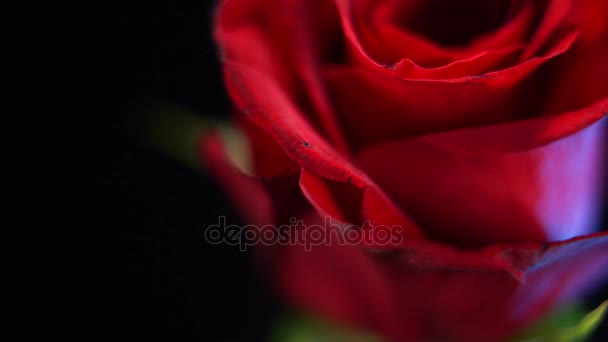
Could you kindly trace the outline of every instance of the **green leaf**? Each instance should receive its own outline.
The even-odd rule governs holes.
[[[608,311],[608,301],[605,301],[596,309],[586,314],[582,313],[579,307],[573,306],[552,315],[538,324],[528,329],[522,334],[518,335],[513,341],[530,342],[581,342],[588,339],[599,325]]]
[[[585,316],[579,323],[575,328],[575,337],[578,338],[574,341],[582,341],[590,337],[593,332],[599,325],[602,321],[606,315],[608,311],[608,300],[603,302],[600,306]]]
[[[344,327],[333,325],[323,321],[314,319],[300,315],[288,315],[278,322],[275,328],[271,341],[276,342],[383,342],[383,340],[368,333],[360,332]]]

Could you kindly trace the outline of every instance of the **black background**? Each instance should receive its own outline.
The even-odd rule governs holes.
[[[125,116],[138,104],[152,101],[181,105],[204,115],[227,117],[231,107],[222,85],[220,68],[211,35],[212,0],[195,3],[175,2],[160,4],[47,8],[48,13],[63,12],[38,29],[42,64],[51,76],[37,85],[44,91],[36,100],[43,114],[42,122],[50,121],[62,127],[53,135],[63,141],[52,148],[39,145],[38,170],[43,164],[45,189],[40,201],[50,208],[48,217],[71,229],[51,229],[48,224],[37,230],[37,238],[31,240],[30,247],[37,252],[27,258],[31,267],[26,273],[36,274],[26,287],[34,296],[30,299],[35,308],[24,313],[40,324],[28,324],[28,330],[39,336],[90,338],[102,336],[116,338],[230,341],[264,341],[272,324],[285,311],[255,272],[250,255],[228,246],[209,246],[201,238],[204,228],[217,222],[217,216],[224,215],[236,224],[238,220],[218,185],[207,175],[194,171],[162,155],[135,144],[124,131]],[[608,290],[591,299],[596,304],[608,296]],[[54,114],[63,111],[73,114],[64,123],[63,116]],[[64,179],[75,187],[63,186]],[[70,166],[59,171],[61,163]]]
[[[100,53],[108,55],[112,67],[108,74],[115,78],[106,82],[114,86],[107,91],[118,115],[110,130],[116,139],[103,148],[109,155],[100,180],[109,200],[107,210],[118,219],[120,229],[115,231],[118,254],[124,259],[118,263],[115,286],[117,315],[111,321],[115,328],[139,339],[144,335],[152,337],[162,336],[170,340],[195,340],[248,341],[265,340],[272,323],[282,310],[254,271],[250,255],[229,246],[211,246],[203,240],[204,228],[217,222],[219,215],[226,215],[231,222],[239,223],[218,185],[207,175],[193,170],[162,155],[139,146],[124,136],[122,119],[136,105],[150,101],[177,104],[207,116],[228,117],[231,106],[223,87],[217,53],[211,38],[212,1],[202,1],[195,4],[177,2],[161,5],[148,4],[144,7],[122,8],[108,16],[105,26],[111,29],[109,49]]]
[[[250,254],[228,246],[211,246],[203,240],[203,230],[224,215],[234,224],[240,223],[216,182],[207,175],[193,170],[160,153],[141,146],[132,139],[126,124],[135,108],[151,103],[176,104],[208,116],[228,117],[231,106],[223,87],[217,53],[211,38],[211,1],[179,2],[167,3],[50,5],[46,8],[33,8],[28,23],[34,23],[32,41],[24,39],[24,45],[37,43],[32,56],[46,77],[30,84],[38,92],[29,94],[28,101],[41,125],[28,134],[35,141],[21,159],[29,164],[23,181],[33,184],[22,191],[27,210],[20,217],[36,223],[36,228],[24,230],[25,249],[17,254],[19,284],[30,296],[15,297],[16,315],[26,319],[17,336],[56,337],[83,340],[102,338],[143,340],[147,339],[215,341],[265,341],[271,326],[284,311],[253,267]],[[40,209],[32,210],[33,204],[40,204]]]

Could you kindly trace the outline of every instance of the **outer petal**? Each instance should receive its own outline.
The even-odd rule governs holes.
[[[608,233],[599,233],[562,242],[493,245],[479,250],[462,250],[425,240],[405,240],[402,246],[387,253],[370,252],[360,248],[332,243],[314,246],[308,251],[305,244],[292,244],[261,246],[257,249],[261,268],[281,296],[289,303],[302,310],[329,320],[365,329],[395,341],[429,340],[476,341],[496,341],[539,318],[557,304],[580,293],[608,275]],[[304,219],[306,224],[323,224],[319,216],[307,214],[307,210],[294,212],[293,200],[298,196],[298,188],[293,188],[288,197],[290,206],[281,206],[285,201],[264,184],[264,180],[243,174],[229,163],[217,134],[211,134],[201,138],[201,156],[245,214],[246,223],[254,223],[259,226],[278,222],[272,218],[272,212],[285,210]]]
[[[321,88],[317,89],[314,70],[314,55],[295,56],[294,64],[284,63],[290,58],[276,62],[277,56],[285,57],[285,48],[293,45],[292,38],[301,43],[311,44],[311,37],[303,38],[301,31],[307,32],[307,28],[294,24],[304,20],[294,16],[293,8],[305,8],[297,1],[274,0],[270,3],[257,0],[225,1],[219,11],[216,37],[220,43],[223,54],[226,85],[237,106],[253,125],[258,127],[277,143],[287,156],[304,168],[320,177],[339,183],[348,183],[347,186],[333,188],[330,193],[338,198],[345,196],[339,193],[354,186],[364,193],[357,209],[362,212],[375,224],[382,224],[389,218],[392,224],[399,225],[406,230],[409,237],[419,237],[423,235],[418,227],[405,217],[374,183],[347,160],[348,153],[343,148],[330,117],[324,116],[329,109],[325,107]],[[308,84],[318,95],[313,95],[323,118],[328,119],[321,125],[325,130],[320,130],[311,123],[311,115],[305,115],[298,94],[298,75],[307,75],[304,79],[313,82]],[[321,198],[318,203],[331,204]],[[327,133],[327,140],[321,135],[323,131]],[[300,50],[293,48],[290,53]],[[312,196],[318,192],[308,192]],[[316,111],[312,109],[305,114]]]
[[[200,156],[213,176],[217,178],[229,197],[233,202],[240,215],[247,223],[260,226],[275,223],[275,206],[271,195],[259,180],[240,171],[230,162],[226,153],[220,137],[216,132],[202,137],[199,147]]]
[[[300,191],[298,180],[300,176],[301,167],[288,158],[264,132],[254,130],[250,126],[247,130],[247,143],[251,144],[254,169],[254,175],[250,174],[249,170],[243,170],[232,160],[226,144],[219,132],[213,131],[202,136],[198,147],[198,151],[205,168],[224,186],[226,194],[234,204],[241,218],[246,224],[255,226],[260,229],[266,225],[276,225],[289,224],[291,219],[303,216],[314,210]],[[270,153],[270,155],[262,155],[255,152],[258,148]],[[269,157],[276,158],[272,163],[267,162]],[[248,125],[244,122],[241,127]],[[264,167],[255,167],[260,164]]]
[[[600,120],[608,114],[608,99],[581,111],[494,126],[435,134],[416,139],[399,140],[369,147],[360,154],[359,165],[378,183],[387,190],[401,207],[435,239],[464,246],[481,246],[493,243],[508,242],[559,240],[596,230],[603,176],[602,170],[605,153],[603,142],[606,137],[606,119]]]
[[[228,88],[236,103],[243,113],[247,113],[249,119],[261,128],[274,139],[288,156],[304,168],[321,177],[343,183],[348,183],[364,191],[360,210],[365,210],[369,218],[376,217],[381,220],[386,216],[396,220],[392,224],[399,225],[405,229],[407,236],[414,237],[423,236],[419,228],[400,212],[382,191],[367,176],[348,161],[325,141],[306,121],[284,92],[274,81],[254,70],[236,63],[225,62],[226,81]],[[383,213],[389,211],[390,215],[371,213],[375,208],[382,208]],[[372,222],[372,224],[384,224],[384,222]]]
[[[471,252],[450,250],[438,245],[422,248],[418,246],[388,255],[371,255],[354,247],[318,246],[308,253],[300,246],[277,247],[274,272],[279,289],[288,301],[308,313],[379,334],[393,341],[415,341],[438,340],[463,341],[498,341],[537,319],[557,304],[608,276],[608,237],[606,233],[553,244],[533,244],[517,246],[497,246],[486,250]],[[493,262],[525,273],[525,280],[521,282],[499,267],[491,266]],[[475,261],[486,266],[475,269],[458,267],[453,264],[469,264]],[[427,267],[423,261],[429,257],[434,267]]]
[[[306,108],[307,119],[339,149],[344,153],[349,153],[340,129],[337,125],[319,75],[319,64],[326,54],[329,44],[334,44],[331,32],[333,26],[339,25],[332,8],[321,2],[278,0],[223,0],[218,8],[215,34],[224,60],[242,63],[262,72],[279,84],[300,107]],[[317,25],[323,28],[324,32],[320,32],[312,26],[313,16]]]

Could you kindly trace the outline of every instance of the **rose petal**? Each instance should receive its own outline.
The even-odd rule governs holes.
[[[328,11],[320,11],[323,15],[316,15],[316,9],[320,4],[303,1],[268,0],[224,0],[218,9],[215,36],[219,44],[223,59],[227,61],[235,61],[255,68],[280,84],[301,107],[310,108],[307,112],[308,118],[342,153],[348,153],[348,148],[334,117],[319,76],[319,61],[324,54],[322,41],[323,37],[317,36],[310,24],[310,16],[315,15],[315,20],[325,19],[326,24],[321,26],[326,27],[334,21],[338,25],[337,19]]]
[[[383,229],[387,234],[385,239],[373,239],[370,231],[364,232],[371,238],[365,238],[361,233],[356,240],[361,247],[375,248],[380,250],[393,248],[402,244],[404,239],[418,238],[422,235],[414,235],[410,230],[415,224],[402,215],[401,211],[382,193],[374,188],[360,189],[349,183],[342,183],[325,179],[303,169],[300,180],[300,188],[309,201],[315,208],[319,216],[329,219],[329,223],[335,224],[343,229],[352,228],[360,230],[367,229]]]
[[[511,48],[479,53],[467,58],[460,59],[437,68],[423,68],[419,66],[410,59],[405,59],[390,67],[388,74],[404,78],[412,79],[435,80],[439,80],[452,79],[482,74],[511,67],[518,59],[522,50],[522,45]]]
[[[359,166],[389,193],[405,212],[413,218],[432,238],[464,246],[482,246],[490,243],[557,240],[583,234],[597,228],[598,204],[601,195],[603,144],[606,134],[606,120],[597,121],[607,115],[608,101],[581,111],[487,127],[435,134],[420,138],[400,140],[368,147],[359,156]]]
[[[344,223],[349,223],[360,226],[363,220],[362,218],[363,192],[362,190],[348,183],[344,183],[334,182],[317,176],[305,170],[302,170],[300,181],[300,186],[304,194],[319,213],[320,217],[325,217],[330,216]]]
[[[225,189],[227,194],[232,201],[242,217],[250,224],[263,226],[262,225],[274,223],[275,210],[272,198],[261,182],[255,177],[247,175],[242,172],[229,161],[219,135],[215,133],[211,133],[202,137],[198,146],[201,159],[205,161],[205,165],[209,172],[214,175]]]
[[[242,132],[246,134],[246,142],[253,164],[253,176],[264,178],[268,178],[278,176],[290,168],[295,164],[292,159],[288,157],[274,139],[253,123],[241,113],[236,113],[236,118],[238,121],[238,126]]]
[[[280,292],[289,303],[312,315],[373,332],[395,341],[430,340],[473,341],[491,341],[500,340],[520,328],[533,322],[570,295],[580,292],[608,274],[608,235],[604,233],[557,243],[497,246],[483,250],[466,252],[446,249],[439,245],[427,251],[413,247],[409,250],[388,255],[370,255],[357,248],[338,246],[317,246],[308,252],[299,246],[274,247],[274,272]],[[475,270],[453,266],[460,258],[465,265],[468,258],[486,266]],[[510,275],[508,268],[520,270],[526,276],[523,282]],[[432,258],[434,266],[428,268],[422,260]],[[495,264],[502,264],[506,267],[491,266],[492,259]]]
[[[539,318],[550,309],[571,296],[577,295],[608,274],[608,233],[604,232],[568,240],[550,243],[500,244],[477,250],[460,250],[453,247],[426,240],[405,240],[402,246],[388,253],[371,253],[356,247],[316,244],[309,250],[302,244],[261,246],[256,250],[267,275],[283,298],[296,308],[331,321],[352,325],[397,341],[425,340],[482,341],[499,340]],[[247,222],[262,225],[277,221],[270,218],[272,212],[286,211],[306,219],[306,225],[323,224],[318,215],[306,215],[306,211],[294,212],[293,200],[281,207],[286,201],[274,193],[271,197],[264,188],[262,179],[245,175],[230,163],[225,155],[218,135],[210,134],[201,138],[201,152],[210,169],[226,188],[242,211],[250,214]],[[297,198],[298,188],[291,188],[288,199]]]
[[[558,60],[553,66],[549,92],[545,113],[551,114],[560,112],[577,110],[608,97],[608,64],[606,60],[608,53],[608,28],[594,44],[579,44],[571,51]]]
[[[543,64],[569,49],[577,37],[574,33],[566,36],[550,53],[542,57],[535,58],[511,68],[478,76],[440,81],[431,81],[397,78],[352,68],[334,67],[326,70],[328,86],[332,96],[336,113],[348,139],[357,149],[370,143],[432,132],[510,121],[538,115],[543,104],[538,97],[538,81],[534,76],[543,74],[535,73]]]
[[[605,15],[608,11],[608,3],[602,0],[549,0],[544,16],[522,57],[522,61],[527,59],[536,54],[550,41],[552,36],[557,34],[562,30],[574,27],[580,31],[581,41],[583,45],[588,44],[596,40],[603,34],[605,34],[608,24],[605,19]]]
[[[224,65],[226,84],[228,89],[240,110],[247,115],[249,119],[260,127],[275,140],[287,155],[304,168],[324,178],[343,183],[348,183],[365,190],[363,202],[365,206],[361,211],[368,207],[377,208],[382,208],[382,215],[368,214],[369,219],[376,218],[382,222],[372,222],[372,224],[385,224],[385,220],[392,219],[391,225],[400,225],[405,231],[405,236],[416,237],[422,236],[419,229],[407,218],[401,214],[381,190],[363,173],[330,146],[308,123],[278,85],[266,76],[261,74],[257,71],[236,63],[226,61]]]
[[[529,2],[519,10],[518,15],[497,31],[477,40],[470,46],[456,48],[441,46],[402,27],[397,25],[392,17],[397,13],[416,15],[416,7],[421,6],[422,2],[368,1],[338,0],[336,3],[340,11],[345,34],[349,39],[353,57],[361,65],[375,71],[412,77],[418,74],[430,79],[442,78],[442,75],[450,75],[451,78],[471,75],[482,72],[473,62],[480,59],[479,64],[487,66],[486,70],[491,70],[491,65],[497,66],[494,70],[507,65],[512,61],[516,63],[517,59],[511,59],[511,53],[524,43],[532,22],[534,7]],[[454,64],[461,67],[461,60],[469,61],[471,71],[467,74],[464,69],[459,71],[451,70]],[[389,69],[400,69],[400,64],[406,64],[406,69],[396,73]],[[410,70],[412,74],[405,72]]]

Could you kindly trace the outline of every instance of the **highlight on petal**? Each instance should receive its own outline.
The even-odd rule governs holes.
[[[369,146],[359,154],[358,165],[395,200],[400,207],[433,238],[462,246],[482,246],[490,243],[559,240],[590,232],[598,228],[605,156],[604,143],[606,132],[605,103],[578,112],[493,126],[430,135],[419,138],[405,139]]]

